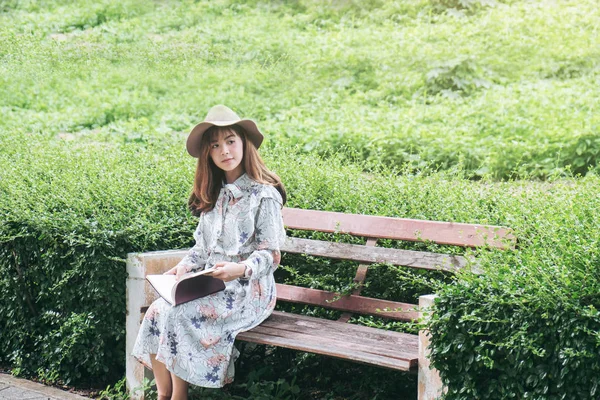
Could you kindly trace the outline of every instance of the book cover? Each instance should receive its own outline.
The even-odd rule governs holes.
[[[146,278],[151,285],[157,292],[162,297],[170,304],[176,306],[217,292],[225,289],[224,281],[207,275],[215,269],[209,269],[193,273],[184,275],[177,282],[176,276],[172,274],[166,275],[147,275]]]

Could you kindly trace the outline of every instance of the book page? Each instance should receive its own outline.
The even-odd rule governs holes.
[[[192,273],[190,273],[183,275],[182,280],[185,279],[191,278],[202,275],[209,274],[216,270],[214,267]]]
[[[176,283],[176,275],[171,274],[167,275],[159,274],[161,275],[147,275],[146,278],[151,284],[158,293],[163,298],[172,305],[174,304],[174,300],[172,294],[172,290]]]
[[[174,274],[147,275],[146,278],[157,292],[163,298],[172,305],[175,305],[175,293],[179,282],[197,277],[203,275],[208,275],[216,269],[214,268],[210,268],[208,269],[183,275],[178,282],[176,279],[176,275]]]

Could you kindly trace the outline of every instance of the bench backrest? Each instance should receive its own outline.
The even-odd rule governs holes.
[[[286,228],[291,229],[347,234],[366,238],[366,245],[359,245],[289,237],[281,250],[285,253],[304,254],[359,262],[354,280],[358,285],[351,295],[344,296],[326,291],[281,284],[277,284],[277,301],[314,305],[346,312],[339,320],[348,321],[353,313],[372,315],[395,320],[414,320],[418,318],[415,305],[359,296],[370,264],[379,263],[433,270],[456,271],[469,263],[464,257],[437,253],[375,247],[378,239],[387,239],[413,241],[429,241],[434,243],[467,247],[486,246],[505,249],[514,247],[516,241],[511,229],[502,227],[373,216],[288,208],[283,208],[283,217]],[[129,277],[144,280],[146,274],[161,273],[175,265],[188,253],[183,250],[135,254],[130,262]],[[143,313],[158,294],[145,282],[144,299],[140,299],[140,308]]]
[[[278,301],[286,301],[295,303],[317,305],[327,308],[400,320],[412,320],[418,318],[413,305],[359,296],[362,284],[365,280],[369,264],[380,263],[434,270],[455,271],[467,265],[467,261],[464,257],[426,252],[375,247],[378,239],[387,239],[411,241],[425,241],[439,244],[472,247],[486,246],[504,249],[514,247],[516,241],[511,229],[505,227],[396,218],[288,208],[283,208],[284,223],[287,228],[332,233],[342,233],[367,238],[367,245],[358,245],[289,237],[281,251],[288,253],[302,254],[348,260],[360,262],[354,281],[360,285],[351,295],[341,297],[335,293],[280,284],[277,285]],[[344,314],[341,319],[348,321],[350,314]],[[386,309],[395,311],[381,312]]]

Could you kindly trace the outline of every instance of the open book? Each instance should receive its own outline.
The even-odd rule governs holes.
[[[212,294],[225,289],[225,284],[221,279],[214,278],[209,275],[215,268],[210,268],[197,272],[184,275],[176,282],[176,275],[172,274],[166,275],[162,274],[158,275],[147,275],[146,278],[159,295],[169,303],[175,306],[193,300]]]

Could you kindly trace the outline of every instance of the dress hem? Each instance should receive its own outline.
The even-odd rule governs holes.
[[[188,381],[178,375],[173,371],[161,360],[157,359],[157,361],[162,363],[169,372],[177,376],[187,382],[188,384],[200,387],[211,388],[222,388],[227,385],[233,382],[233,377],[231,382],[223,383],[222,385],[212,384],[207,384],[201,383],[203,384]],[[133,354],[129,354],[138,362],[151,371],[153,371],[152,366],[147,364],[142,357]]]

